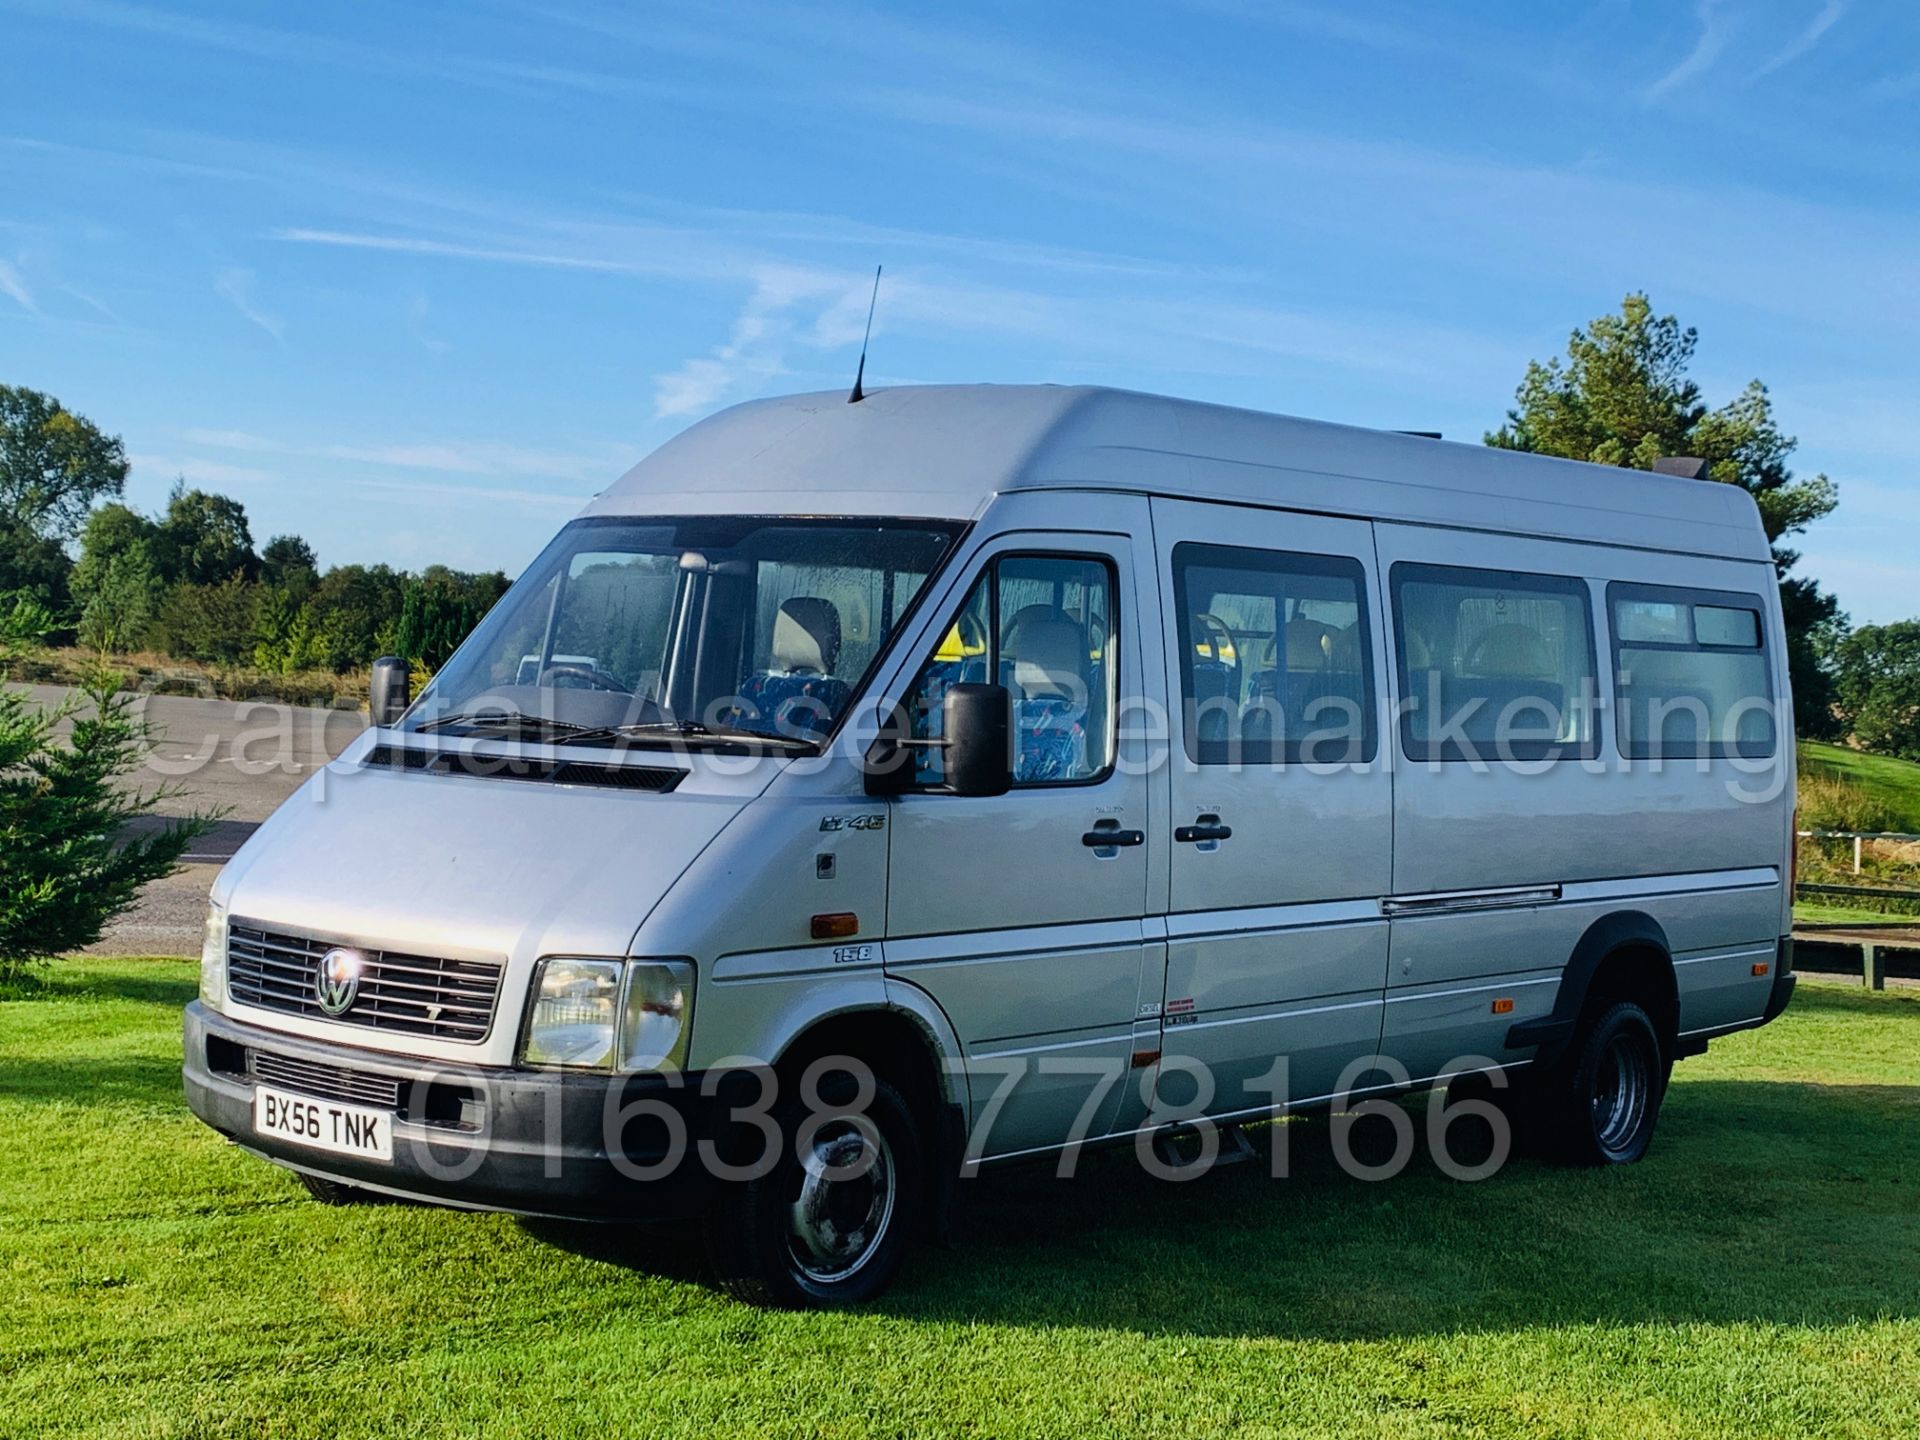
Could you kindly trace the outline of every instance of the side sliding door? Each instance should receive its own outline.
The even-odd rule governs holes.
[[[1294,513],[1156,499],[1151,505],[1164,602],[1169,693],[1175,700],[1171,739],[1170,887],[1160,1107],[1162,1117],[1199,1108],[1223,1116],[1332,1094],[1347,1064],[1373,1053],[1379,1036],[1389,936],[1379,900],[1390,891],[1394,780],[1384,760],[1386,676],[1380,642],[1380,596],[1370,524]],[[1201,1067],[1211,1076],[1211,1100],[1195,1092]]]

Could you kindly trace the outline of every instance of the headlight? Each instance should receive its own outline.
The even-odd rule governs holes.
[[[630,961],[624,998],[619,1069],[635,1071],[684,1068],[690,1024],[694,978],[693,965],[683,961]]]
[[[224,908],[210,898],[204,925],[200,978],[200,998],[210,1008],[221,1011],[226,1001],[227,950],[227,916]]]
[[[521,1061],[529,1066],[630,1071],[676,1068],[684,1063],[692,1004],[693,968],[688,962],[554,957],[541,962],[532,990],[532,1002],[521,1049]]]

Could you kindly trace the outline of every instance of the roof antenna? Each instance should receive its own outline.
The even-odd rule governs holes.
[[[876,269],[869,309],[856,378],[848,399],[849,404],[857,403],[865,398],[863,389],[864,369],[882,267],[876,264]]]

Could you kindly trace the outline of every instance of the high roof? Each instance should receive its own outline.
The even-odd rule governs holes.
[[[747,402],[709,417],[664,444],[588,505],[583,514],[845,514],[973,518],[995,494],[1034,488],[1078,488],[1218,499],[1369,518],[1455,525],[1765,562],[1770,554],[1752,499],[1737,487],[1097,387],[967,385],[873,390],[857,405],[836,391]]]

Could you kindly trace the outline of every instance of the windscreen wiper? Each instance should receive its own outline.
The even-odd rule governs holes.
[[[417,732],[429,732],[456,725],[465,725],[475,730],[503,734],[513,738],[572,738],[583,735],[600,733],[606,727],[591,727],[567,721],[512,712],[477,711],[457,713],[424,721],[415,727]]]
[[[775,734],[737,726],[711,725],[696,720],[670,719],[611,726],[568,735],[560,743],[571,744],[590,743],[604,739],[640,739],[672,737],[742,743],[763,744],[799,751],[818,752],[817,742],[798,737]]]

